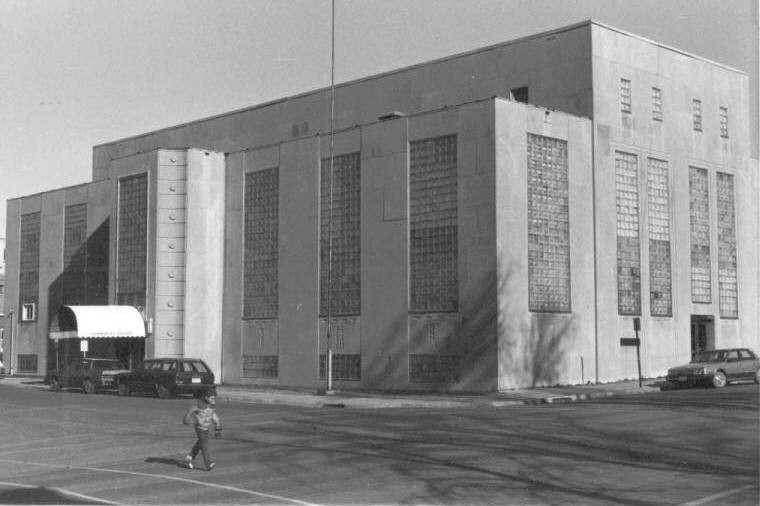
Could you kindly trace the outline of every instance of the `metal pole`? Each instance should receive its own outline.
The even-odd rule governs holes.
[[[335,63],[335,0],[331,0],[331,99],[330,122],[330,174],[329,197],[328,232],[328,268],[327,293],[327,392],[332,392],[332,343],[331,339],[332,269],[333,232],[332,228],[333,224],[333,198],[334,176],[334,121],[335,99],[334,73]]]
[[[13,320],[14,312],[12,309],[9,313],[10,323],[9,349],[9,357],[8,361],[9,365],[9,373],[11,376],[14,374],[13,359],[13,352],[14,328]]]
[[[641,362],[640,359],[640,348],[639,331],[637,330],[635,331],[636,339],[637,362],[638,370],[638,376],[639,388],[643,387],[642,386]]]

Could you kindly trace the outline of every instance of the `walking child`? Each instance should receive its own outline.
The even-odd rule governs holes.
[[[193,461],[200,451],[202,454],[207,471],[211,471],[215,467],[215,463],[212,459],[208,447],[209,434],[213,426],[215,437],[220,437],[222,429],[221,422],[215,411],[215,396],[211,390],[203,393],[197,401],[196,405],[191,407],[184,416],[183,423],[187,425],[193,424],[197,439],[189,454],[185,457],[185,461],[188,468],[193,469],[194,465]]]

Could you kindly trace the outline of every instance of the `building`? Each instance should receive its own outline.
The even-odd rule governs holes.
[[[61,320],[63,306],[122,304],[140,309],[147,336],[121,337],[115,322],[101,322],[108,337],[88,339],[91,352],[126,357],[189,356],[205,358],[224,383],[315,387],[325,383],[327,348],[334,352],[333,377],[338,388],[490,390],[539,385],[613,381],[637,376],[636,347],[621,346],[621,338],[635,338],[634,322],[640,323],[642,373],[654,377],[699,349],[739,345],[758,349],[758,162],[749,160],[748,77],[740,71],[592,21],[343,84],[335,89],[335,136],[330,136],[328,88],[93,147],[93,182],[11,200],[8,204],[7,308],[20,314],[12,351],[18,373],[40,374],[61,358],[80,354],[82,336]]]

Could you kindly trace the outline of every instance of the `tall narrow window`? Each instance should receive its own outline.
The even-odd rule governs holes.
[[[738,318],[738,297],[736,239],[734,188],[734,175],[717,172],[717,179],[718,248],[719,304],[720,316],[726,318]]]
[[[672,316],[671,250],[670,227],[669,185],[668,162],[648,157],[647,185],[648,199],[649,272],[650,286],[650,311],[653,316]]]
[[[641,315],[641,292],[639,214],[638,167],[638,160],[637,155],[616,151],[615,155],[616,183],[616,209],[617,265],[618,311],[620,315]]]
[[[728,109],[725,107],[720,107],[720,136],[723,138],[729,138],[728,127]]]
[[[131,305],[137,307],[144,307],[146,302],[147,246],[148,184],[147,173],[120,178],[118,182],[117,249],[117,283],[116,287],[117,303],[123,305]]]
[[[39,297],[39,269],[40,247],[40,212],[35,212],[21,215],[20,220],[19,277],[19,307],[23,308],[20,320],[36,320],[36,307]]]
[[[689,167],[690,209],[691,273],[691,281],[692,303],[711,303],[711,273],[710,250],[709,201],[708,174],[705,168]]]
[[[569,312],[571,308],[568,177],[567,141],[532,134],[528,134],[527,142],[528,166],[528,244],[529,310],[539,312]]]
[[[331,316],[344,316],[359,315],[361,306],[361,267],[360,260],[361,252],[360,153],[357,152],[333,157],[332,214],[330,218],[330,185],[331,181],[330,158],[321,159],[320,232],[320,316],[328,316],[328,290],[329,288],[330,312]],[[328,277],[332,285],[328,287]],[[333,258],[330,260],[330,249]],[[330,235],[330,222],[332,230]]]
[[[64,216],[64,271],[62,277],[63,284],[62,290],[62,304],[86,304],[86,261],[87,203],[66,206]]]
[[[692,103],[693,123],[693,130],[702,132],[702,105],[701,100],[693,99]]]
[[[663,121],[662,98],[662,94],[661,89],[656,87],[652,87],[652,119],[656,121]]]
[[[410,142],[409,208],[410,232],[410,311],[420,313],[458,311],[458,271],[457,176],[457,135],[449,135]]]
[[[624,113],[631,113],[632,109],[632,103],[631,80],[622,78],[620,80],[620,97],[621,111]]]
[[[243,318],[276,318],[278,314],[278,228],[279,190],[278,167],[245,174],[244,248],[243,299]]]

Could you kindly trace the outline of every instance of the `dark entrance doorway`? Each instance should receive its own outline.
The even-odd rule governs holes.
[[[714,317],[702,315],[691,315],[691,351],[692,357],[695,353],[707,350],[711,350],[715,348],[714,337]]]

